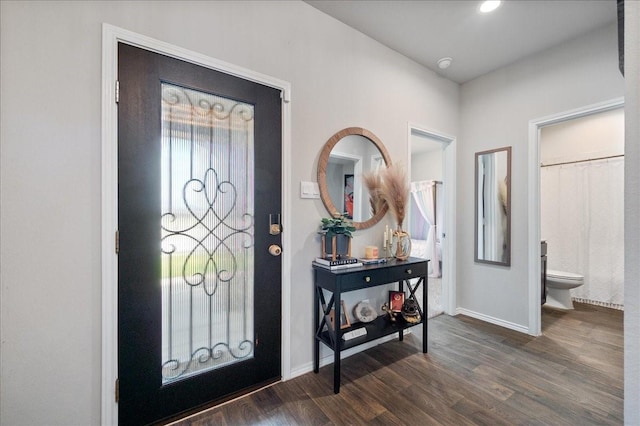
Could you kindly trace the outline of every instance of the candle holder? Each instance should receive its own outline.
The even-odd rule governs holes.
[[[390,259],[395,257],[395,252],[394,254],[392,243],[393,245],[393,230],[388,227],[387,225],[384,232],[383,241],[384,254],[386,259]]]

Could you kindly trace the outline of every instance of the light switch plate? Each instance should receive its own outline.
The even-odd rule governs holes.
[[[300,190],[300,198],[313,199],[319,199],[320,197],[319,187],[317,182],[309,182],[301,181]]]

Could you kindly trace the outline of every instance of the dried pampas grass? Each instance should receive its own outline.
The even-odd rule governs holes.
[[[409,183],[404,169],[401,165],[393,164],[382,171],[381,176],[380,192],[382,197],[386,202],[392,214],[395,218],[397,223],[398,229],[402,229],[403,222],[406,215],[406,211],[410,189]]]
[[[378,212],[382,210],[386,202],[381,193],[382,179],[379,173],[372,172],[370,173],[364,173],[363,178],[364,183],[368,190],[370,195],[370,204],[373,216],[375,216]]]

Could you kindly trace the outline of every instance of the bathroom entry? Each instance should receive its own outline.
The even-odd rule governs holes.
[[[567,293],[568,306],[559,306],[566,309],[572,306],[571,300],[619,309],[623,309],[624,243],[624,187],[624,108],[617,108],[577,118],[541,128],[540,135],[540,204],[541,238],[547,242],[548,271],[567,271],[554,281],[559,281],[560,287],[574,276],[583,277],[582,285],[556,290],[556,284],[546,292]],[[565,296],[558,294],[558,298],[561,302]]]
[[[409,232],[412,238],[412,256],[430,259],[429,266],[428,294],[429,300],[428,317],[432,317],[443,312],[442,289],[443,275],[443,252],[445,223],[444,206],[444,150],[447,145],[442,140],[421,132],[412,129],[410,142],[411,154],[411,163],[410,172],[411,190],[409,208]]]

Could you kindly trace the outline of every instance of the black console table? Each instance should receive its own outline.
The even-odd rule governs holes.
[[[405,323],[401,318],[392,323],[386,314],[380,316],[371,323],[356,323],[345,329],[340,328],[340,321],[336,320],[337,327],[333,327],[329,319],[332,308],[336,319],[341,318],[341,293],[397,282],[399,291],[404,291],[405,283],[408,290],[407,298],[414,296],[421,285],[423,305],[427,307],[427,260],[414,258],[403,261],[393,259],[386,263],[337,270],[333,270],[313,265],[314,281],[314,303],[317,311],[314,317],[314,372],[319,373],[319,363],[320,341],[334,351],[334,393],[339,393],[340,385],[340,355],[342,351],[397,332],[399,340],[403,341],[403,330],[423,323],[423,353],[427,353],[427,319],[421,306],[417,306],[422,321],[414,324]],[[366,335],[347,340],[341,339],[344,333],[363,327],[367,329]],[[327,303],[323,290],[331,291],[331,297]],[[418,278],[417,282],[412,285],[409,279]]]

